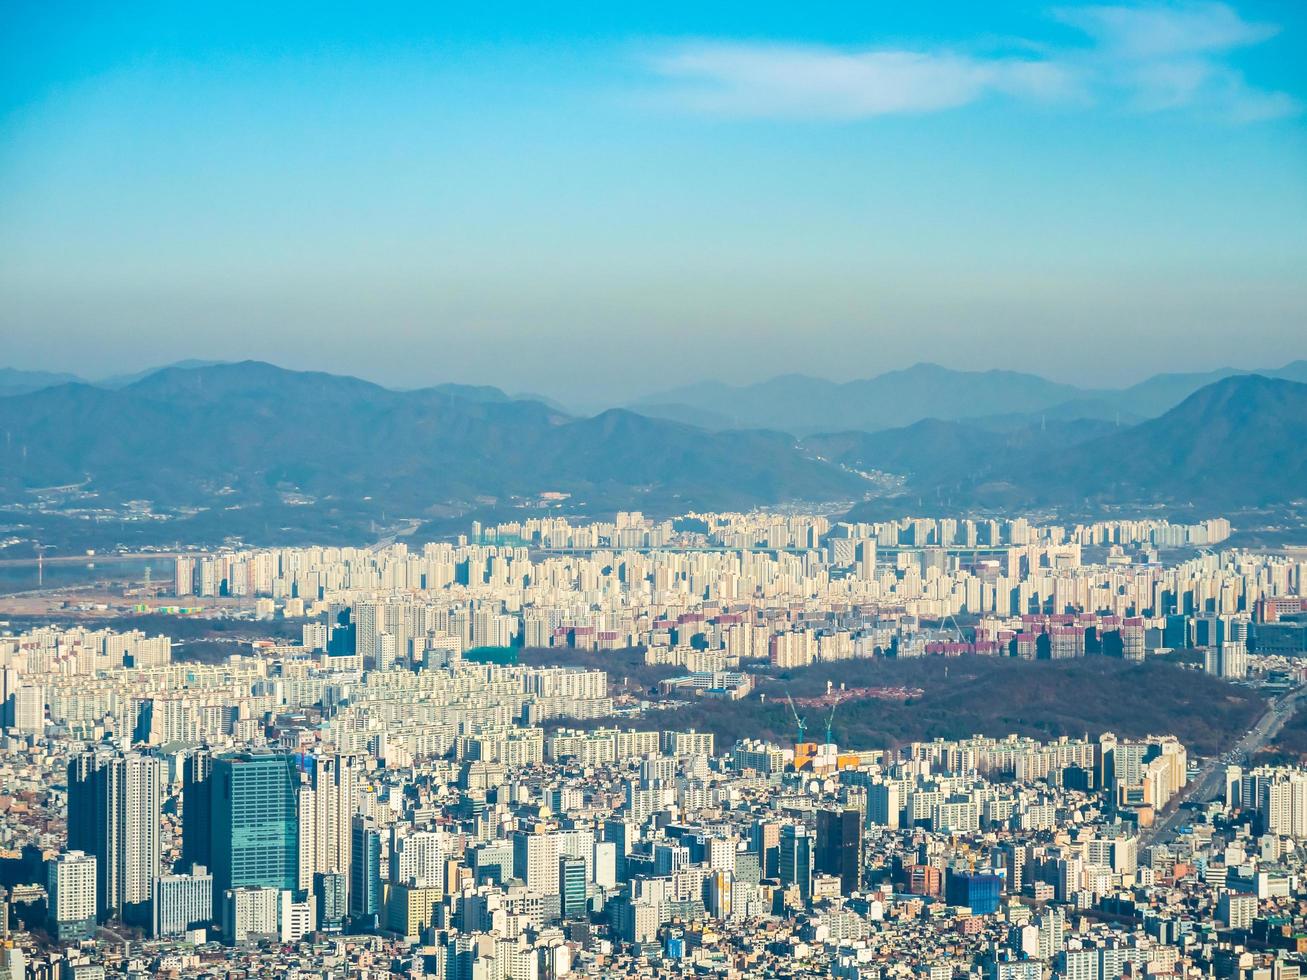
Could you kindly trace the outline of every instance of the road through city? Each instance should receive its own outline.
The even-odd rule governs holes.
[[[1163,815],[1159,816],[1156,824],[1141,834],[1143,844],[1165,843],[1175,836],[1176,830],[1186,822],[1186,804],[1207,802],[1216,798],[1223,790],[1225,767],[1239,764],[1273,740],[1297,709],[1301,698],[1307,694],[1305,688],[1297,688],[1269,700],[1266,711],[1250,729],[1226,752],[1207,761]]]

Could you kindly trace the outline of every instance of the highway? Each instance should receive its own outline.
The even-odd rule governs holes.
[[[1141,845],[1168,843],[1175,835],[1176,829],[1186,823],[1185,805],[1189,803],[1204,803],[1215,799],[1224,793],[1224,772],[1227,765],[1242,765],[1246,757],[1255,753],[1273,739],[1295,712],[1301,699],[1307,692],[1302,688],[1297,688],[1269,700],[1267,710],[1249,730],[1226,752],[1207,761],[1152,827],[1141,833]]]

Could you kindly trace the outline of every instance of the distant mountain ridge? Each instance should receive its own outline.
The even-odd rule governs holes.
[[[1030,484],[1035,499],[1056,500],[1077,493],[1106,500],[1164,499],[1178,501],[1199,501],[1220,506],[1246,506],[1307,499],[1307,384],[1253,374],[1234,374],[1200,388],[1176,406],[1156,418],[1052,453]]]
[[[1092,389],[1054,382],[1033,374],[1002,370],[958,371],[927,363],[844,384],[792,373],[742,387],[707,381],[653,394],[631,403],[632,410],[715,428],[728,419],[730,427],[767,427],[800,435],[847,430],[878,431],[906,426],[922,420],[971,421],[982,427],[1021,428],[1045,417],[1061,419],[1087,418],[1129,423],[1162,414],[1201,387],[1227,377],[1252,374],[1307,383],[1307,360],[1298,360],[1280,368],[1252,371],[1227,368],[1203,373],[1161,374],[1124,389]]]
[[[925,362],[866,378],[841,383],[795,372],[744,385],[703,381],[643,396],[623,406],[636,413],[712,430],[767,429],[799,436],[846,431],[876,432],[904,427],[928,419],[966,422],[976,428],[1014,432],[1045,421],[1091,419],[1128,425],[1161,415],[1201,387],[1232,376],[1253,374],[1307,383],[1307,360],[1297,360],[1278,368],[1247,370],[1226,367],[1204,372],[1158,374],[1123,389],[1089,388],[1052,381],[1035,374],[1004,370],[956,370]],[[106,388],[124,388],[168,369],[192,370],[230,362],[194,359],[91,381],[69,374],[0,368],[0,397],[76,382]],[[414,390],[438,390],[474,401],[537,401],[560,413],[577,414],[557,400],[536,394],[510,394],[495,386],[448,382]]]
[[[555,490],[592,503],[625,506],[683,501],[684,507],[745,507],[791,499],[857,499],[864,481],[840,467],[810,459],[789,435],[763,432],[717,434],[616,409],[588,419],[575,419],[534,401],[514,401],[496,390],[447,385],[400,393],[353,377],[286,370],[257,361],[192,368],[167,368],[116,390],[74,383],[0,401],[0,427],[8,436],[0,451],[0,493],[17,500],[34,488],[82,484],[113,500],[148,499],[175,507],[272,505],[289,493],[319,499],[371,501],[375,506],[418,516],[434,504],[465,504],[484,498],[527,497]]]
[[[0,397],[25,394],[47,388],[80,380],[76,375],[65,373],[34,371],[0,367]]]
[[[824,458],[860,469],[872,466],[902,475],[906,479],[905,495],[919,499],[1008,509],[1131,504],[1195,505],[1212,510],[1278,505],[1307,499],[1307,384],[1256,375],[1229,375],[1200,389],[1160,416],[1129,427],[1089,420],[1052,423],[1008,433],[994,433],[963,423],[931,420],[901,429],[872,433],[845,433],[810,437],[804,443]],[[865,515],[875,507],[860,504],[852,513]]]
[[[570,495],[568,507],[594,511],[638,509],[667,515],[697,509],[742,509],[796,502],[854,502],[855,518],[887,505],[906,513],[924,504],[1012,511],[1134,505],[1201,506],[1210,512],[1291,502],[1307,497],[1307,384],[1255,375],[1233,374],[1201,388],[1162,415],[1136,424],[1043,413],[1035,423],[922,419],[897,429],[816,433],[803,439],[768,429],[707,430],[618,408],[580,419],[535,400],[513,399],[498,389],[453,384],[400,392],[349,376],[290,371],[257,361],[158,370],[121,388],[72,382],[0,399],[0,507],[31,503],[34,491],[71,486],[96,495],[97,508],[148,499],[159,508],[207,514],[209,533],[255,525],[308,538],[310,526],[357,530],[375,520],[439,518],[539,499],[547,491]]]

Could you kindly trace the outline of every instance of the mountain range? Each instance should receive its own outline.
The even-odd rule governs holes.
[[[0,367],[0,397],[23,394],[81,380],[75,375],[66,373],[24,370]]]
[[[529,497],[553,490],[593,505],[711,507],[748,506],[790,498],[853,499],[862,494],[860,477],[806,456],[790,436],[773,432],[715,433],[614,408],[591,418],[572,418],[536,401],[514,400],[495,389],[448,385],[402,393],[351,377],[287,370],[257,362],[163,369],[118,389],[71,383],[1,400],[0,494],[13,501],[33,489],[83,484],[111,500],[147,499],[172,507],[266,505],[292,497],[358,503],[367,498],[378,506],[416,516],[434,503],[463,506],[488,498]]]
[[[712,428],[766,427],[801,435],[844,430],[875,431],[903,427],[925,419],[966,420],[986,429],[1016,429],[1047,419],[1097,419],[1128,424],[1161,415],[1198,389],[1225,378],[1247,373],[1307,383],[1307,360],[1299,360],[1278,368],[1250,371],[1227,368],[1209,372],[1160,374],[1123,389],[1084,388],[1056,382],[1031,374],[1003,370],[959,371],[925,363],[844,384],[794,373],[743,386],[703,382],[664,391],[635,400],[627,406],[638,412]]]
[[[957,370],[926,362],[843,384],[801,374],[788,374],[741,386],[708,380],[647,395],[618,406],[648,417],[662,418],[712,430],[769,429],[801,436],[850,430],[872,432],[904,427],[927,419],[961,421],[992,431],[1012,431],[1051,421],[1100,420],[1129,425],[1163,414],[1198,389],[1230,376],[1253,374],[1307,383],[1307,360],[1298,360],[1277,368],[1246,370],[1227,367],[1204,372],[1157,374],[1129,387],[1119,389],[1084,387],[1052,381],[1034,374],[1002,370]],[[0,395],[23,394],[71,382],[106,388],[124,388],[165,370],[217,367],[229,362],[193,359],[90,381],[72,374],[0,368]],[[562,414],[596,414],[596,410],[579,412],[554,399],[535,393],[510,394],[494,386],[447,383],[420,389],[454,392],[471,401],[537,401]]]
[[[981,413],[971,420],[913,419],[903,427],[793,435],[768,429],[712,430],[619,408],[577,418],[535,399],[510,397],[496,388],[452,385],[400,392],[354,378],[244,362],[164,368],[117,387],[67,382],[0,398],[0,509],[31,504],[42,488],[79,488],[109,507],[147,499],[158,509],[207,514],[210,528],[363,527],[375,521],[465,515],[479,508],[513,506],[551,492],[569,495],[567,508],[599,512],[630,508],[668,514],[697,509],[733,509],[795,501],[857,502],[855,516],[888,501],[901,511],[926,503],[954,507],[1092,509],[1097,506],[1139,504],[1224,509],[1284,504],[1307,495],[1307,459],[1301,426],[1307,417],[1307,383],[1236,373],[1202,386],[1159,415],[1134,424],[1048,412],[1023,424],[1016,393],[973,398]],[[1052,383],[995,373],[990,386],[1051,398],[1066,393]],[[956,392],[941,394],[938,369],[929,369],[938,403],[961,411],[966,401]],[[1161,382],[1131,404],[1161,398]],[[900,377],[892,383],[906,397],[910,389]],[[1169,391],[1181,391],[1191,382],[1176,380]]]
[[[1244,508],[1280,506],[1307,498],[1307,446],[1302,425],[1307,416],[1307,384],[1256,375],[1233,375],[1204,386],[1156,418],[1129,427],[1092,419],[1046,421],[1023,429],[996,432],[971,423],[928,420],[903,428],[872,433],[851,432],[810,437],[803,443],[822,458],[859,470],[877,469],[895,473],[905,480],[904,494],[925,503],[1012,510],[1039,507],[1090,511],[1116,505],[1164,505],[1174,508],[1203,508],[1212,513]]]

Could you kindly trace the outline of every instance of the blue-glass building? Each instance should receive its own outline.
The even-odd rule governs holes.
[[[210,855],[215,894],[219,899],[227,889],[254,886],[293,890],[298,887],[298,846],[297,775],[292,757],[273,753],[238,753],[220,756],[213,761],[210,794]]]
[[[587,905],[587,879],[585,862],[582,858],[562,857],[559,863],[560,912],[563,919],[577,919],[585,916]]]
[[[946,875],[945,888],[945,901],[952,906],[961,906],[969,908],[974,915],[988,915],[997,912],[1000,902],[1003,880],[999,875],[990,873],[963,872],[950,869]]]

